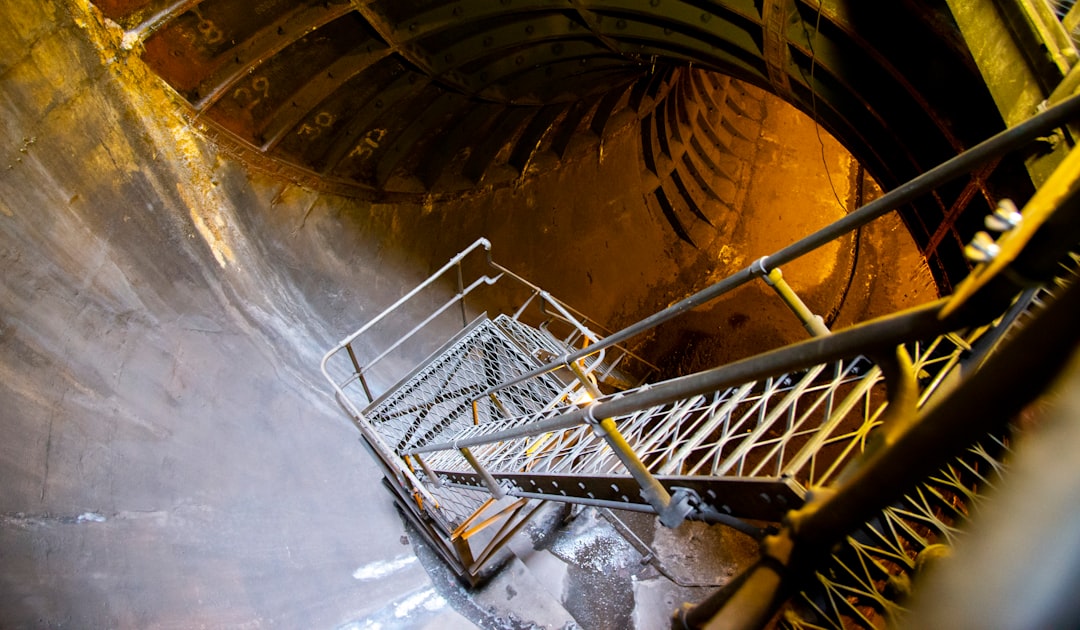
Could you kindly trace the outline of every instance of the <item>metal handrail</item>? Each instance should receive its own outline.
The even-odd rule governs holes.
[[[1080,115],[1080,95],[1069,98],[1036,114],[1023,122],[999,133],[901,185],[834,222],[768,256],[762,257],[743,269],[696,293],[603,339],[598,343],[566,355],[506,382],[501,386],[509,386],[558,369],[567,364],[628,340],[699,306],[709,302],[759,277],[766,277],[771,270],[799,258],[956,178],[974,170],[987,161],[998,158],[1035,140]]]
[[[420,454],[471,447],[562,430],[593,422],[599,418],[615,417],[652,407],[671,403],[701,394],[780,374],[808,368],[821,363],[847,358],[866,352],[868,347],[886,348],[895,346],[913,336],[929,336],[941,329],[943,324],[937,316],[947,299],[941,299],[903,313],[888,316],[823,337],[814,338],[716,368],[641,388],[628,394],[611,395],[582,407],[547,418],[500,431],[445,442],[433,443],[409,450],[404,455]]]
[[[578,338],[586,339],[588,344],[596,344],[602,338],[581,320],[592,321],[577,310],[563,303],[546,291],[495,261],[492,256],[490,240],[479,238],[426,279],[355,331],[343,339],[323,356],[320,366],[322,373],[334,388],[337,395],[344,399],[349,398],[343,389],[359,379],[369,402],[374,399],[364,375],[455,304],[461,304],[464,318],[464,299],[479,287],[495,285],[504,277],[514,280],[530,290],[531,294],[512,317],[518,320],[533,298],[539,296],[547,304],[554,308],[554,313],[545,306],[541,310],[546,315],[556,317],[570,325]],[[458,291],[451,298],[435,309],[423,320],[372,359],[361,364],[352,346],[358,339],[448,273],[456,269],[457,273]],[[497,272],[493,275],[483,274],[467,286],[463,284],[461,264],[464,259],[481,248],[486,252],[486,265]],[[329,362],[341,350],[347,350],[354,369],[353,373],[340,383],[330,375]],[[584,367],[586,374],[590,374],[602,364],[606,352],[602,350]],[[630,356],[655,372],[657,367],[623,347],[616,346],[622,357]],[[500,385],[480,395],[474,400],[479,400],[503,389]]]
[[[457,267],[466,256],[482,246],[487,251],[490,259],[491,242],[484,238],[479,238],[468,247],[450,259],[445,265],[354,332],[344,338],[336,345],[324,354],[320,364],[320,368],[324,376],[334,387],[338,396],[348,399],[342,388],[356,378],[362,378],[362,369],[352,353],[351,346],[360,336],[385,319],[453,268]],[[329,374],[328,365],[331,358],[343,349],[348,349],[357,371],[341,385]],[[367,363],[367,368],[381,360],[413,335],[434,317],[442,313],[466,294],[466,290],[461,290],[453,299],[447,302],[430,317],[401,338],[374,360]],[[498,277],[483,276],[471,285],[467,291],[473,290],[479,281],[491,284],[497,281]]]
[[[782,373],[861,354],[883,354],[908,341],[940,335],[968,326],[985,324],[1007,308],[1022,289],[1023,276],[1009,270],[1018,265],[1025,254],[1032,261],[1048,255],[1056,262],[1075,245],[1070,225],[1053,226],[1046,223],[1067,199],[1073,199],[1076,176],[1080,171],[1080,147],[1073,150],[1040,192],[1027,204],[1024,223],[1001,239],[1002,250],[998,257],[976,268],[954,295],[899,313],[876,319],[830,335],[814,338],[719,367],[596,401],[587,406],[501,431],[417,448],[409,453],[421,453],[463,448],[566,429],[588,423],[596,424],[600,418],[609,418]],[[1038,252],[1025,247],[1037,232],[1053,233],[1042,240]],[[796,251],[809,246],[800,245],[804,240],[781,251]],[[1080,107],[1079,95],[1066,102],[1075,109]],[[993,304],[1001,309],[988,315],[986,307]],[[749,268],[765,264],[760,260]]]
[[[430,276],[358,329],[343,339],[324,355],[320,365],[324,375],[335,387],[339,395],[346,395],[340,389],[358,378],[400,347],[439,316],[456,304],[464,302],[465,297],[481,286],[495,284],[504,276],[508,276],[536,292],[546,296],[555,303],[557,302],[540,288],[495,262],[492,257],[490,240],[481,237],[456,255]],[[327,366],[331,358],[343,349],[348,349],[351,353],[353,343],[372,328],[387,318],[449,272],[456,269],[458,276],[458,293],[434,310],[423,320],[372,359],[361,365],[358,360],[352,357],[356,372],[340,385],[331,377]],[[472,253],[481,248],[486,252],[486,261],[489,267],[497,271],[496,275],[482,275],[465,287],[461,277],[461,262]],[[571,316],[567,321],[587,335],[595,335]]]

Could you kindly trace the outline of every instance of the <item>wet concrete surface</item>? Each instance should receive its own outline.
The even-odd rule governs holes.
[[[395,299],[477,235],[493,238],[497,258],[597,317],[628,323],[708,282],[722,253],[686,249],[645,207],[636,188],[641,170],[633,136],[625,135],[596,155],[510,188],[438,206],[377,204],[316,193],[244,166],[206,141],[197,123],[179,118],[168,93],[144,74],[132,58],[100,52],[111,35],[80,2],[69,5],[42,1],[0,7],[0,227],[0,481],[0,627],[262,628],[469,627],[445,589],[430,578],[354,429],[333,402],[317,368],[322,351]],[[741,311],[718,310],[714,319],[689,326],[715,345],[717,320],[772,344],[786,312],[761,308],[740,293]],[[618,603],[628,601],[634,588],[620,587]],[[880,276],[867,271],[859,282],[874,284]],[[523,601],[502,589],[512,609]],[[839,315],[856,320],[875,308]],[[580,574],[568,573],[565,580],[585,584]],[[746,260],[765,252],[737,251]]]

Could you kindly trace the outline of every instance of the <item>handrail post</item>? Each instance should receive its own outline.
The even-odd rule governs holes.
[[[781,269],[777,267],[770,270],[766,268],[767,257],[763,257],[754,263],[761,272],[761,276],[765,283],[774,289],[777,294],[798,318],[811,336],[818,337],[831,334],[830,330],[825,324],[822,318],[812,312],[809,308],[795,292],[783,277]]]
[[[592,430],[608,444],[616,456],[628,470],[641,489],[641,495],[655,510],[664,526],[674,528],[681,524],[692,510],[683,501],[675,502],[667,490],[650,472],[618,429],[613,418],[595,419],[591,414],[591,407],[586,407],[586,419]],[[594,400],[602,395],[598,387],[590,381],[585,373],[575,361],[567,364]]]
[[[442,481],[430,468],[424,459],[423,460],[419,454],[413,454],[407,457],[415,458],[424,472],[427,479],[429,479],[434,487],[439,488],[443,486]]]
[[[463,327],[468,325],[467,313],[465,303],[465,291],[461,261],[459,259],[456,265],[457,287]]]
[[[540,293],[542,289],[534,288],[529,296],[516,311],[512,317],[515,321],[519,320],[522,315],[531,303]]]
[[[351,342],[345,345],[349,357],[355,369],[356,374],[362,386],[369,403],[373,401],[374,399],[362,370],[352,346]]]
[[[480,463],[467,447],[462,447],[459,450],[465,459],[481,478],[492,495],[496,499],[500,499],[507,495],[496,479]]]

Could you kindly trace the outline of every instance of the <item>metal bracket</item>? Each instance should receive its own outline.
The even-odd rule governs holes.
[[[684,487],[676,487],[672,489],[670,502],[659,515],[659,520],[663,526],[673,529],[680,525],[692,514],[699,512],[702,501],[699,495],[692,489]]]

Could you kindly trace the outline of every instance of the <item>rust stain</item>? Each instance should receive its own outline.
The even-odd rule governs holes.
[[[162,85],[159,78],[138,61],[139,51],[125,49],[126,33],[119,25],[104,17],[100,11],[87,0],[75,0],[76,22],[96,44],[103,61],[114,73],[137,117],[136,122],[159,153],[159,159],[175,174],[167,181],[154,181],[161,196],[170,194],[166,187],[174,187],[187,208],[192,225],[209,248],[218,264],[223,268],[237,260],[231,242],[238,237],[230,225],[231,204],[228,198],[217,189],[216,176],[200,143],[199,130],[181,117],[177,96]],[[138,168],[138,161],[128,139],[121,137],[109,141],[110,152],[118,154],[115,163],[131,165],[133,170]],[[162,112],[176,112],[170,116]]]

